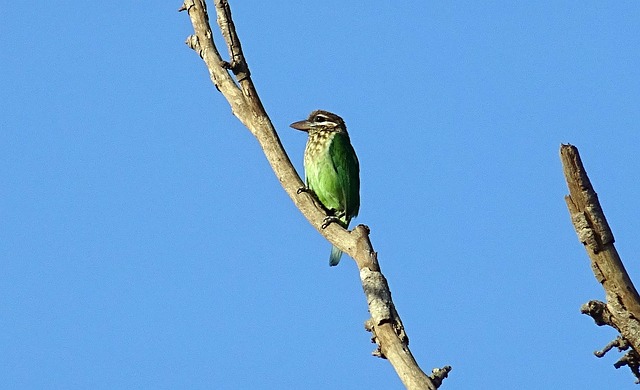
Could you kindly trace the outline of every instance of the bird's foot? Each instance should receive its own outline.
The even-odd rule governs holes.
[[[309,193],[313,192],[307,187],[301,187],[297,189],[296,193],[299,194],[304,192]]]
[[[341,222],[339,218],[335,216],[331,215],[329,216],[328,216],[323,219],[323,223],[321,226],[322,229],[326,229],[330,224],[335,223],[339,223]]]

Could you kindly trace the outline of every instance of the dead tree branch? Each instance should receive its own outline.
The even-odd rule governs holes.
[[[632,349],[614,366],[628,365],[640,381],[638,368],[640,345],[640,297],[628,275],[614,245],[614,238],[595,192],[585,170],[576,147],[572,145],[562,145],[560,151],[565,176],[570,194],[565,197],[573,225],[591,260],[591,266],[596,278],[602,285],[605,291],[606,303],[598,301],[591,301],[581,307],[581,313],[590,315],[599,326],[608,325],[616,329],[621,335],[601,351],[596,351],[596,356],[601,357],[615,346],[620,350]]]
[[[322,208],[317,206],[308,192],[297,193],[304,185],[290,161],[270,120],[258,96],[233,22],[227,0],[215,0],[217,23],[228,49],[230,61],[223,60],[215,45],[204,0],[186,0],[179,11],[187,11],[195,32],[185,42],[204,60],[213,83],[230,104],[232,112],[251,132],[258,140],[277,178],[294,203],[312,225],[329,241],[355,260],[359,269],[361,281],[367,300],[371,317],[366,323],[366,329],[372,333],[372,340],[378,344],[375,355],[388,359],[404,384],[409,389],[436,389],[451,370],[449,366],[434,370],[429,377],[420,369],[408,347],[409,342],[402,323],[393,303],[387,281],[380,269],[375,252],[369,239],[369,228],[361,224],[349,232],[336,224],[331,224],[325,230],[321,227],[326,214]]]

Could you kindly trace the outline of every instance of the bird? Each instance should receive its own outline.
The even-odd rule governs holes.
[[[337,222],[346,230],[351,220],[358,215],[360,204],[360,189],[359,162],[353,147],[344,121],[340,116],[324,110],[316,110],[311,113],[306,120],[294,122],[290,126],[295,129],[309,133],[304,154],[304,166],[306,187],[298,192],[308,191],[313,193],[324,207],[328,214],[321,227],[326,228],[330,223]],[[329,264],[335,267],[339,262],[343,252],[333,245],[331,252]]]

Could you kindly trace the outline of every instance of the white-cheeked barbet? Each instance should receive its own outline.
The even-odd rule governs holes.
[[[309,133],[304,156],[304,165],[307,189],[312,191],[326,209],[330,215],[327,219],[339,222],[342,227],[348,228],[351,219],[358,215],[360,204],[360,194],[359,163],[355,152],[353,148],[343,119],[337,115],[326,111],[318,110],[311,113],[308,119],[292,123],[290,127]],[[341,251],[333,246],[330,257],[330,265],[334,266],[338,264],[342,255]]]

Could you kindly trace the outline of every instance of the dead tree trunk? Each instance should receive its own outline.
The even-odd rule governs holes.
[[[628,275],[614,245],[614,238],[595,192],[585,170],[576,147],[572,145],[562,145],[560,151],[565,176],[570,194],[565,197],[573,225],[591,260],[591,267],[597,280],[601,283],[605,291],[606,303],[594,300],[588,302],[581,307],[581,313],[590,315],[599,326],[608,325],[616,329],[620,334],[618,338],[610,343],[601,351],[595,351],[596,356],[601,357],[614,347],[623,350],[631,349],[613,366],[617,368],[628,365],[636,377],[640,381],[640,354],[640,297]]]

